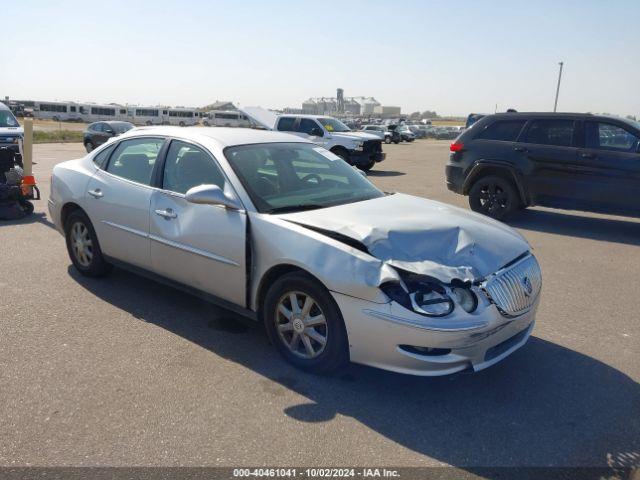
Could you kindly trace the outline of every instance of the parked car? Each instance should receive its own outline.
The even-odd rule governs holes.
[[[18,122],[11,110],[5,104],[0,102],[0,148],[7,148],[14,151],[19,151],[19,143],[22,138],[23,140],[24,133],[23,129]]]
[[[440,127],[435,127],[434,132],[433,134],[435,139],[442,140],[449,140],[457,137],[459,133],[455,133],[450,129],[444,126],[438,126]]]
[[[132,123],[121,121],[102,121],[89,124],[87,128],[83,133],[83,142],[88,153],[104,143],[111,138],[122,134],[135,127]]]
[[[105,276],[115,264],[202,297],[264,324],[275,347],[289,362],[308,371],[325,372],[341,368],[349,361],[415,375],[444,375],[467,369],[480,370],[498,362],[524,344],[532,331],[541,285],[540,269],[523,236],[505,225],[455,207],[409,195],[383,193],[357,171],[327,149],[292,134],[248,129],[155,127],[130,131],[83,157],[54,166],[48,210],[58,231],[65,236],[70,259],[80,275]]]
[[[425,138],[426,135],[423,129],[419,128],[421,127],[417,125],[409,125],[408,127],[410,131],[414,134],[417,139]]]
[[[295,115],[285,114],[281,116],[259,107],[245,107],[240,110],[257,124],[262,126],[266,129],[292,133],[304,139],[310,140],[332,152],[350,164],[364,171],[369,171],[376,163],[384,160],[385,156],[382,150],[382,141],[379,136],[361,131],[353,131],[341,122],[333,117],[317,115]]]
[[[502,218],[517,210],[533,205],[627,215],[640,215],[640,124],[626,119],[588,114],[530,113],[505,113],[485,117],[464,133],[452,144],[449,162],[446,168],[447,186],[452,191],[469,196],[469,202],[472,209],[495,218]]]
[[[469,114],[466,121],[465,128],[469,128],[478,121],[486,116],[486,114],[476,114],[472,113],[470,114]]]
[[[416,138],[415,134],[410,130],[408,126],[404,125],[398,125],[394,130],[399,134],[402,141],[411,142],[413,142]]]
[[[361,128],[364,132],[379,136],[386,144],[395,143],[397,144],[401,141],[399,135],[389,130],[385,126],[379,125],[365,125]]]

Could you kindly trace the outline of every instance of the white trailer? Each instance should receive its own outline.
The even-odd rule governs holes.
[[[251,125],[250,121],[246,115],[241,112],[235,111],[229,111],[213,110],[204,114],[203,123],[206,126],[235,127],[250,127]]]

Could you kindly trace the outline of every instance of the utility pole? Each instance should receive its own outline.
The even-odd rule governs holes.
[[[556,112],[557,108],[558,99],[560,86],[562,74],[563,66],[564,61],[560,61],[562,62],[559,62],[559,73],[557,87],[555,99],[554,108],[554,113]]]

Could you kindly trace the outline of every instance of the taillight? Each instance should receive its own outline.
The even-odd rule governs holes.
[[[462,151],[464,147],[463,143],[462,143],[455,142],[450,145],[450,151],[453,152],[458,152]]]

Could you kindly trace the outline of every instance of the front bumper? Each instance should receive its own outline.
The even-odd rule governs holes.
[[[354,150],[349,152],[349,159],[352,164],[356,166],[365,166],[369,164],[373,161],[377,163],[382,161],[386,158],[386,154],[382,152],[372,152],[374,153],[357,151]]]
[[[429,325],[431,319],[409,311],[394,302],[379,304],[332,292],[334,298],[341,309],[348,335],[351,361],[395,372],[424,376],[437,376],[451,374],[469,369],[479,371],[500,361],[526,343],[533,329],[539,297],[529,311],[515,318],[503,317],[494,305],[485,305],[472,314],[456,315],[447,321],[449,325],[441,319]],[[435,349],[433,354],[407,350],[406,346],[424,347]]]

